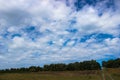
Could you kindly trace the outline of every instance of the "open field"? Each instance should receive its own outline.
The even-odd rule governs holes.
[[[71,71],[55,72],[40,72],[24,73],[0,73],[0,80],[104,80],[105,79],[106,80],[120,80],[120,69],[105,69],[102,73],[102,71]],[[102,75],[103,72],[104,74],[104,79]]]
[[[105,78],[105,80],[120,80],[120,68],[116,69],[110,68],[108,68],[104,70]]]

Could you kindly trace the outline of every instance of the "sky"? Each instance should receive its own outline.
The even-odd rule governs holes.
[[[103,60],[107,60],[116,58],[120,58],[120,4],[120,0],[0,0],[0,69],[12,68],[27,67],[34,65],[35,66],[43,66],[44,64],[59,63],[63,63],[78,62],[86,60],[91,60],[93,59],[98,61],[99,63]]]

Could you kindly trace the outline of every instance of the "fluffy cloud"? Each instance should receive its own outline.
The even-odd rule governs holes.
[[[114,5],[116,10],[113,11],[113,8],[106,8],[106,4],[105,3],[110,0],[108,0],[99,2],[97,2],[95,6],[92,6],[87,4],[83,6],[80,10],[76,11],[76,7],[74,5],[75,1],[71,0],[68,0],[68,2],[64,0],[34,0],[36,1],[30,0],[0,0],[0,58],[2,66],[0,68],[15,67],[19,67],[33,65],[42,65],[47,63],[60,62],[64,62],[79,61],[93,59],[99,60],[101,59],[110,58],[110,56],[116,57],[120,57],[120,32],[119,34],[120,28],[120,16],[119,11],[120,7],[118,4],[119,0],[117,0],[118,2],[114,1]],[[104,3],[103,7],[101,9],[101,3]]]

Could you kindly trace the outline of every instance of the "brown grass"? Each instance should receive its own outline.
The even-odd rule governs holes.
[[[0,76],[0,80],[103,80],[101,75],[101,71],[97,70],[99,71],[93,70],[89,70],[91,71],[63,71],[59,72],[61,71],[51,72],[46,71],[48,72],[40,72],[24,73],[6,73],[2,74],[1,72]],[[120,80],[120,69],[105,69],[105,72],[104,70],[106,80],[111,80],[107,74],[109,73],[110,76],[113,76],[111,77],[115,79],[113,80]]]

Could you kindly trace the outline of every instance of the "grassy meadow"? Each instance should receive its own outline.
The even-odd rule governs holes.
[[[120,68],[117,69],[113,68],[108,68],[104,70],[105,78],[105,80],[120,80]]]
[[[56,72],[58,71],[48,72],[49,71],[45,72],[39,72],[23,73],[0,73],[0,80],[102,80],[106,79],[104,80],[113,80],[111,79],[116,80],[120,80],[120,69],[106,69],[103,71],[93,71],[95,70],[89,71],[66,71]],[[103,79],[102,73],[103,74],[104,72],[104,79]]]

